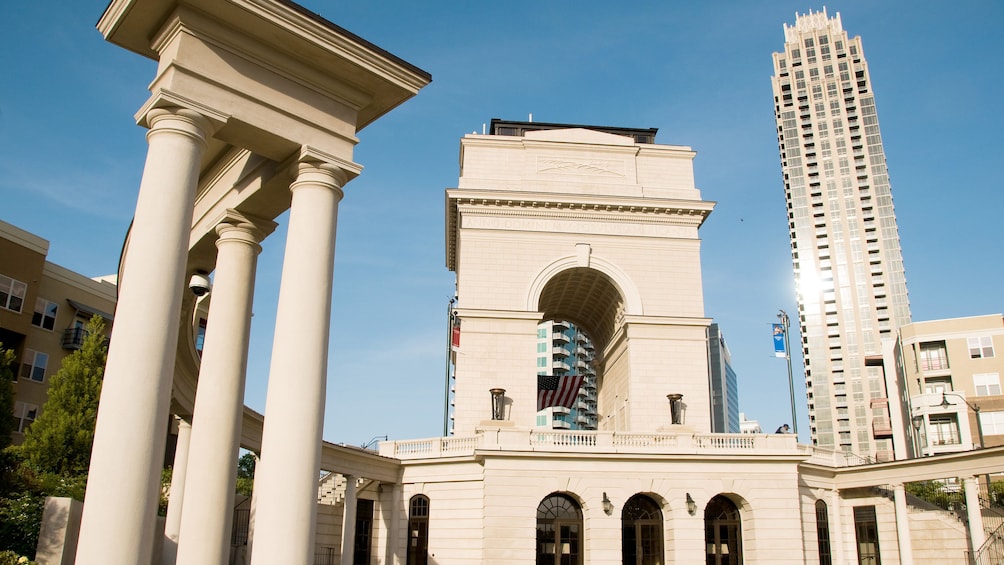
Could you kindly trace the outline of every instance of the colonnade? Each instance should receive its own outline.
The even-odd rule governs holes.
[[[827,505],[833,510],[828,513],[831,536],[831,555],[833,563],[845,563],[849,558],[845,554],[849,548],[845,545],[845,541],[853,543],[855,539],[855,522],[846,526],[851,529],[845,532],[843,521],[845,502],[839,489],[829,491]],[[896,536],[899,561],[902,565],[912,565],[914,561],[913,536],[911,535],[907,496],[904,482],[889,484],[892,489]],[[962,484],[965,498],[967,530],[970,547],[974,549],[980,548],[986,538],[978,495],[979,478],[975,476],[962,477]],[[855,550],[851,547],[851,555],[855,554]]]
[[[119,299],[105,376],[76,563],[146,563],[152,559],[160,481],[174,371],[182,295],[186,290],[188,247],[200,162],[215,125],[196,111],[177,107],[149,111],[148,154],[140,187],[135,218],[122,268]],[[305,149],[296,163],[275,331],[260,462],[256,470],[256,531],[252,564],[312,562],[316,494],[324,407],[336,218],[343,185],[354,173]],[[273,222],[229,210],[216,227],[218,253],[190,439],[178,455],[183,466],[171,487],[175,497],[167,523],[168,555],[183,564],[213,564],[227,562],[232,515],[256,266],[261,242],[275,227]],[[180,435],[190,433],[186,425],[180,425]]]

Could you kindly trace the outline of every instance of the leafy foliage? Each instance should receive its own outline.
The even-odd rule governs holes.
[[[237,494],[248,496],[252,496],[255,470],[257,459],[253,453],[247,452],[239,458],[237,465],[237,473],[236,490]]]
[[[0,565],[27,562],[22,559],[34,557],[46,496],[68,497],[83,501],[98,403],[107,351],[103,320],[96,316],[87,323],[88,334],[80,349],[64,359],[59,371],[51,379],[46,403],[40,416],[26,431],[23,445],[10,446],[0,452],[0,550]],[[2,367],[7,354],[0,352],[0,380],[10,383],[10,367]],[[0,385],[0,403],[3,390]]]
[[[16,356],[14,350],[5,349],[0,342],[0,451],[11,444],[11,435],[15,429],[16,421],[14,414],[15,393],[13,383],[15,376],[15,364]]]
[[[64,359],[61,368],[51,380],[47,400],[39,417],[26,431],[25,439],[20,449],[26,461],[40,471],[65,475],[86,474],[90,461],[90,455],[105,363],[107,356],[107,346],[104,334],[104,320],[99,316],[95,316],[86,325],[87,335],[80,349]]]

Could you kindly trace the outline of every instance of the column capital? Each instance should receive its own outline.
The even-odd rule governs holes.
[[[302,146],[297,158],[295,174],[298,178],[303,172],[315,169],[330,173],[336,177],[339,187],[343,186],[362,172],[362,165],[343,159],[331,154],[309,146]]]
[[[207,147],[208,140],[214,129],[212,122],[201,113],[181,107],[162,107],[154,108],[146,112],[142,121],[150,129],[147,133],[147,139],[161,132],[171,132],[188,136],[200,143],[203,150]]]
[[[260,243],[275,230],[278,224],[273,221],[243,213],[233,208],[227,210],[214,229],[219,237],[216,243],[217,247],[224,241],[240,241],[255,246],[260,253]]]

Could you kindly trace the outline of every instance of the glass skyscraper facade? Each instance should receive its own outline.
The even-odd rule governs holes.
[[[727,346],[718,324],[712,322],[708,331],[709,363],[712,418],[712,433],[740,433],[739,397],[738,392],[737,376],[731,365],[731,354]]]
[[[901,249],[874,96],[860,36],[851,38],[843,28],[839,13],[830,18],[825,11],[797,16],[794,26],[784,25],[785,51],[773,54],[774,74],[772,78],[779,147],[784,181],[804,362],[812,443],[884,461],[893,457],[888,402],[898,402],[897,390],[888,390],[881,365],[882,341],[894,338],[896,328],[911,321]]]

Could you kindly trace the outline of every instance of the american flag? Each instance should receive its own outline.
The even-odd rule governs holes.
[[[538,375],[538,401],[537,410],[555,406],[571,407],[584,380],[584,376],[574,375],[560,376]]]

